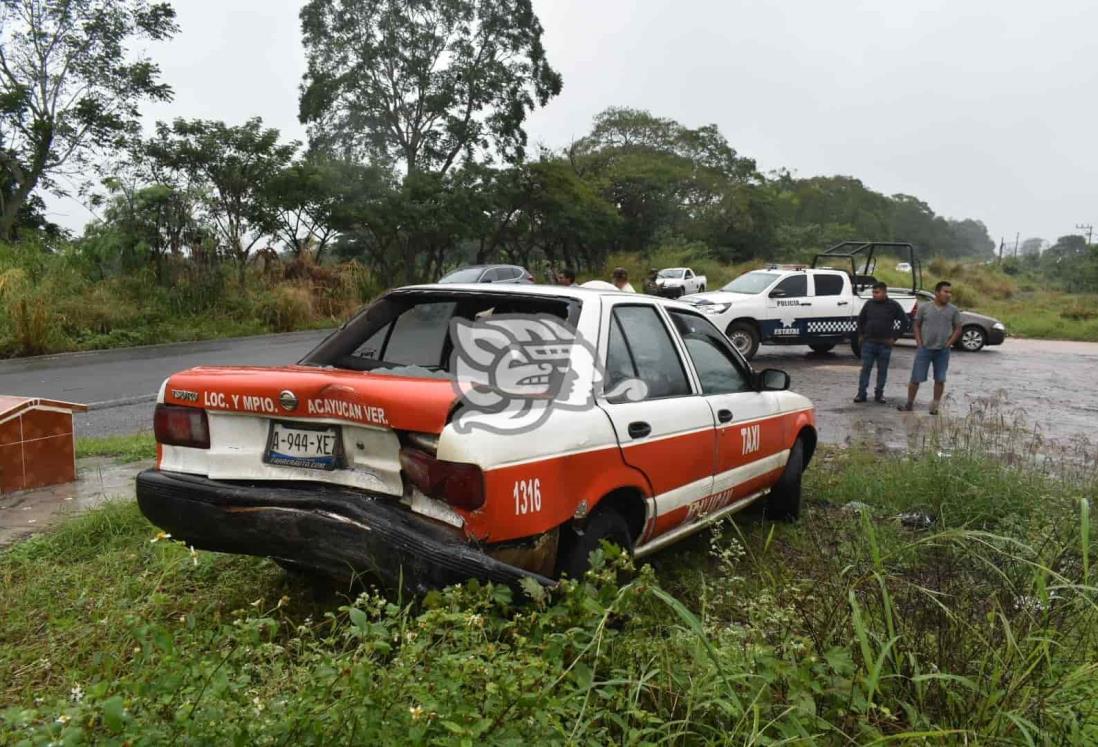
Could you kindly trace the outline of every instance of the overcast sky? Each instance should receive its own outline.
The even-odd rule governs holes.
[[[1075,223],[1098,223],[1098,53],[1098,4],[1092,0],[878,0],[785,0],[778,2],[723,0],[535,0],[549,60],[564,76],[563,93],[530,118],[527,129],[532,141],[557,148],[584,134],[596,113],[610,105],[640,107],[695,127],[715,122],[740,154],[755,158],[763,172],[786,166],[800,176],[840,174],[856,176],[874,190],[915,194],[943,216],[983,219],[995,239],[1034,236],[1052,239],[1074,231]],[[215,118],[236,124],[256,114],[291,138],[305,138],[297,119],[298,86],[305,66],[295,0],[175,0],[181,31],[172,41],[147,48],[176,92],[174,103],[147,107],[147,123],[179,116]],[[52,219],[77,230],[90,216],[77,202],[51,201]]]

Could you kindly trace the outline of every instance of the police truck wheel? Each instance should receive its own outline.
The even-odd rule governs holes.
[[[835,344],[814,344],[809,346],[814,352],[821,354],[826,353],[832,350],[835,346]]]
[[[860,358],[861,356],[861,341],[857,337],[851,338],[851,348],[852,352],[855,357]]]
[[[958,347],[967,352],[978,352],[986,345],[986,334],[983,329],[977,326],[971,325],[964,327],[961,336],[958,341]]]
[[[726,335],[730,341],[747,360],[752,359],[758,350],[759,344],[759,336],[754,326],[746,322],[734,322],[726,329]]]
[[[611,509],[598,510],[590,516],[583,526],[570,526],[562,527],[557,559],[557,578],[565,576],[575,579],[581,579],[590,567],[589,557],[592,552],[599,549],[603,540],[615,545],[632,555],[633,547],[632,536],[627,522],[621,514]]]
[[[767,519],[779,521],[794,521],[799,518],[801,508],[802,478],[804,467],[804,449],[802,441],[798,439],[791,450],[784,472],[765,499],[764,514]]]

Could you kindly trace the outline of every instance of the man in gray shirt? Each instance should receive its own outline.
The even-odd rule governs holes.
[[[949,281],[942,281],[936,284],[933,304],[919,304],[914,323],[914,331],[917,347],[906,403],[897,408],[902,411],[912,411],[920,384],[927,380],[930,367],[934,369],[934,391],[930,409],[930,414],[937,414],[943,393],[949,361],[950,350],[962,332],[960,312],[951,302],[952,292]]]

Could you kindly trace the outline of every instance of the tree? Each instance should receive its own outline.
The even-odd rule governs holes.
[[[569,157],[580,175],[599,188],[606,199],[617,207],[623,220],[616,244],[622,249],[647,249],[661,236],[707,233],[713,229],[724,236],[739,229],[746,212],[733,209],[734,204],[744,208],[744,194],[761,181],[752,160],[739,157],[714,124],[693,130],[673,120],[656,117],[644,110],[611,107],[596,116],[591,133],[575,143],[569,151]],[[708,242],[712,237],[698,238]]]
[[[523,124],[527,113],[561,91],[561,77],[548,64],[541,41],[542,29],[529,0],[309,0],[300,14],[308,65],[300,102],[300,120],[309,125],[310,141],[318,148],[343,157],[401,167],[408,177],[422,172],[440,177],[464,161],[487,160],[495,155],[506,161],[522,159],[526,140]]]
[[[1037,237],[1031,237],[1024,240],[1021,245],[1019,253],[1024,257],[1038,257],[1045,243],[1044,239]]]
[[[286,244],[295,256],[299,256],[308,248],[314,249],[318,261],[325,248],[335,235],[333,215],[348,201],[347,187],[348,179],[353,177],[347,173],[349,165],[316,158],[306,158],[294,163],[275,174],[266,185],[264,200],[271,206],[275,232]]]
[[[953,237],[953,256],[960,257],[986,259],[994,256],[996,249],[996,244],[990,236],[985,225],[982,221],[970,219],[958,220],[949,219],[948,224]]]
[[[147,58],[131,55],[128,46],[136,40],[165,40],[176,32],[175,13],[170,4],[129,0],[0,0],[0,161],[4,180],[13,183],[13,189],[0,191],[0,239],[9,239],[22,209],[38,186],[55,187],[54,177],[69,166],[80,165],[94,150],[119,144],[138,130],[138,105],[145,100],[162,101],[171,100],[171,88],[158,80],[159,68]]]
[[[245,266],[252,249],[261,238],[277,230],[277,210],[268,199],[271,182],[291,160],[298,147],[298,143],[279,144],[279,130],[263,127],[261,118],[255,117],[240,126],[230,126],[218,121],[176,119],[171,126],[158,121],[155,136],[144,148],[159,168],[176,171],[185,175],[191,186],[203,195],[202,203],[224,252],[237,262],[240,278],[243,282]]]

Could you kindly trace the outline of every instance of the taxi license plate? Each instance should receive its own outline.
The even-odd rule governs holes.
[[[322,470],[333,470],[342,465],[342,448],[339,430],[337,426],[310,426],[272,422],[270,429],[267,447],[264,457],[264,462],[275,465]]]

